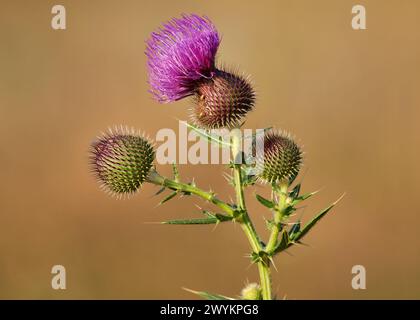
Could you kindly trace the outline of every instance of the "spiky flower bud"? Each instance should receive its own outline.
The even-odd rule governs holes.
[[[224,71],[216,70],[210,78],[202,80],[197,87],[195,98],[195,105],[192,110],[192,117],[194,122],[199,126],[207,129],[230,128],[237,126],[245,115],[252,110],[255,102],[255,93],[250,83],[242,77]]]
[[[288,134],[270,131],[264,135],[264,148],[263,159],[259,159],[257,155],[257,167],[259,171],[259,179],[265,182],[274,183],[284,180],[292,180],[298,174],[302,161],[302,152],[298,146]]]
[[[244,300],[261,300],[262,298],[262,294],[261,287],[256,283],[250,283],[243,288],[241,292],[241,298]]]
[[[123,129],[118,129],[114,130],[110,130],[91,145],[91,160],[92,170],[95,174],[101,183],[101,187],[110,193],[119,196],[126,195],[137,191],[148,175],[152,168],[155,156],[155,152],[151,143],[144,137],[133,130]]]

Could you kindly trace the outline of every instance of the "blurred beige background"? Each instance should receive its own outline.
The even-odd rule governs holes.
[[[88,146],[97,133],[114,124],[125,124],[143,129],[153,136],[162,127],[177,129],[177,118],[185,119],[190,102],[186,100],[169,105],[158,105],[147,92],[144,41],[162,22],[183,12],[209,15],[223,36],[218,60],[252,75],[258,92],[258,108],[248,117],[247,128],[261,128],[271,125],[293,132],[305,149],[304,191],[323,190],[306,205],[305,220],[346,192],[346,198],[314,230],[305,240],[311,247],[296,247],[275,259],[279,271],[272,276],[278,296],[293,299],[333,299],[420,298],[420,258],[419,145],[420,139],[419,116],[420,3],[416,1],[173,1],[11,1],[0,0],[0,298],[66,299],[71,298],[187,299],[195,297],[180,288],[185,287],[233,296],[238,294],[246,279],[257,281],[257,271],[244,256],[250,248],[238,225],[222,224],[214,232],[212,226],[194,227],[163,226],[147,223],[173,218],[198,217],[194,199],[173,201],[156,209],[158,198],[152,196],[157,189],[149,185],[130,201],[116,201],[100,191],[88,168]],[[214,188],[224,199],[232,194],[221,175],[222,166],[181,166],[181,173],[185,180],[195,177],[199,186]],[[351,6],[361,3],[367,7],[367,31],[354,31],[351,27]],[[258,231],[265,232],[262,216],[270,216],[253,199],[252,192],[266,193],[262,186],[249,190],[249,206]],[[64,4],[67,10],[67,31],[54,31],[50,25],[53,4]],[[51,266],[63,264],[67,271],[67,291],[51,290]],[[351,286],[351,267],[358,263],[367,268],[367,290],[354,291]],[[160,172],[169,173],[171,168],[159,166]]]

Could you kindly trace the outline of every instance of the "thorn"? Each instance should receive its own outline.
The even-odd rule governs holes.
[[[282,222],[283,225],[294,225],[298,222]]]
[[[272,257],[269,257],[269,259],[271,262],[273,266],[276,271],[277,273],[278,271],[278,270],[276,266]]]
[[[334,205],[338,204],[338,202],[342,200],[346,194],[346,192],[345,192],[331,205],[336,206]]]
[[[293,244],[293,245],[300,246],[311,247],[309,244],[303,243],[299,241],[295,242],[293,241],[289,242]]]
[[[194,291],[194,290],[183,287],[181,287],[182,289],[188,292],[195,294],[199,294],[199,292],[198,291]]]

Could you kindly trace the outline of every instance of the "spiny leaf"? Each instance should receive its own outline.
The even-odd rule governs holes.
[[[214,218],[218,220],[220,222],[229,221],[233,219],[234,218],[218,213],[214,213],[207,210],[202,210],[203,214],[207,216],[209,218]]]
[[[294,206],[299,203],[313,196],[314,195],[320,191],[318,190],[316,191],[299,196],[295,198],[294,199],[292,203],[293,207]]]
[[[296,199],[299,195],[301,187],[301,184],[300,183],[298,184],[294,187],[290,193],[290,195],[289,195],[292,199]]]
[[[293,241],[297,241],[304,237],[312,228],[316,223],[330,211],[344,196],[344,193],[340,198],[328,207],[323,210],[319,213],[310,221],[298,232],[294,234],[291,240]]]
[[[220,222],[228,221],[232,220],[232,217],[226,216],[227,215],[218,214],[217,212],[216,217],[219,221]]]
[[[202,213],[206,216],[212,218],[216,217],[215,216],[215,215],[214,213],[207,210],[203,210]]]
[[[200,218],[198,219],[183,219],[171,220],[163,222],[162,223],[162,224],[181,225],[188,225],[207,224],[215,224],[219,222],[220,221],[216,218]]]
[[[183,225],[188,225],[207,224],[216,224],[218,223],[232,220],[232,217],[217,213],[214,213],[214,214],[209,211],[205,210],[203,210],[203,214],[208,218],[181,219],[171,220],[164,222],[162,222],[162,224]]]
[[[292,213],[296,211],[296,208],[293,206],[287,206],[287,207],[283,209],[283,219],[287,219]]]
[[[293,183],[297,177],[299,175],[294,175],[290,178],[292,179],[289,179],[288,184],[289,186],[293,184]]]
[[[182,288],[185,290],[192,293],[197,295],[205,299],[210,300],[235,300],[235,299],[222,295],[218,294],[214,294],[203,291],[196,291],[186,288]]]
[[[292,239],[293,237],[293,235],[298,232],[300,231],[301,222],[299,221],[297,222],[291,226],[290,231],[289,229],[289,234]]]
[[[223,137],[222,137],[219,135],[213,135],[207,132],[207,130],[205,130],[194,125],[186,122],[187,127],[191,129],[199,135],[203,137],[208,139],[209,142],[215,143],[223,147],[227,147],[230,148],[232,143],[224,141]]]
[[[271,201],[257,194],[255,194],[256,198],[260,203],[266,207],[271,209],[275,207],[275,203],[274,203]]]
[[[280,236],[280,240],[277,245],[273,252],[276,253],[280,252],[288,248],[290,241],[289,233],[287,232],[284,228]]]
[[[242,176],[242,180],[243,186],[248,186],[253,185],[256,183],[257,179],[257,177],[253,171],[254,170],[256,169],[251,166],[245,165],[241,167]]]
[[[260,263],[260,262],[266,265],[268,265],[269,253],[268,253],[264,251],[259,251],[258,253],[254,252],[251,253],[251,259],[252,263]]]
[[[160,200],[159,205],[161,205],[175,197],[178,193],[179,192],[175,191],[173,192],[166,197],[161,201]]]
[[[156,196],[162,193],[166,188],[167,187],[162,187],[162,188],[158,190],[155,194],[155,196]]]

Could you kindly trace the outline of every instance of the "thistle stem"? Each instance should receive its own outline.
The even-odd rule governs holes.
[[[266,246],[265,251],[269,254],[273,253],[276,247],[278,239],[279,234],[281,230],[281,222],[285,212],[287,205],[286,200],[287,202],[287,190],[288,186],[287,182],[281,182],[277,193],[279,199],[278,203],[275,208],[274,219],[270,235],[269,240]]]
[[[276,211],[274,220],[275,224],[272,227],[272,229],[270,235],[269,240],[266,246],[266,252],[268,253],[272,253],[274,250],[276,246],[278,240],[278,236],[280,232],[280,228],[278,227],[278,223],[275,221],[277,220],[276,217],[278,214]]]
[[[235,212],[232,206],[221,200],[216,197],[214,193],[205,191],[190,184],[183,183],[160,176],[156,171],[152,171],[147,178],[147,181],[154,184],[164,186],[170,189],[184,192],[193,194],[199,197],[216,205],[226,213],[231,216],[233,216]]]
[[[233,157],[235,162],[233,166],[234,182],[235,190],[237,201],[237,206],[242,214],[242,218],[240,222],[242,228],[250,243],[252,249],[255,254],[258,254],[264,250],[260,240],[247,211],[244,194],[242,176],[241,164],[242,162],[240,158],[242,154],[241,149],[241,138],[239,134],[234,134],[232,137],[232,149]],[[264,300],[271,300],[272,298],[271,288],[270,265],[269,260],[264,257],[257,263],[259,272],[261,289],[262,291],[262,296]]]

